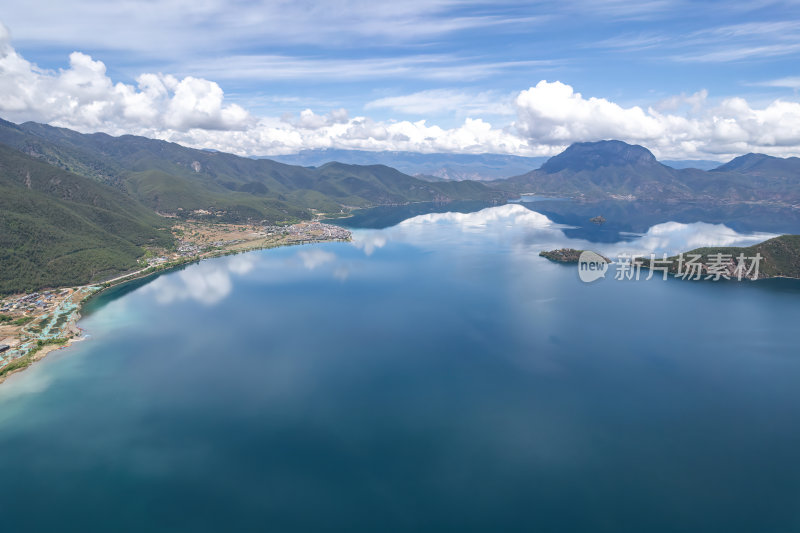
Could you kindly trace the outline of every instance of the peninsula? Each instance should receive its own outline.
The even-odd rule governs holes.
[[[748,275],[744,275],[743,279],[757,280],[773,278],[789,278],[800,279],[800,235],[782,235],[748,247],[707,247],[699,248],[683,253],[683,262],[680,255],[669,257],[665,260],[656,259],[656,264],[664,262],[669,273],[676,275],[681,267],[686,265],[686,260],[692,260],[695,276],[704,277],[713,274],[726,279],[738,279],[738,258],[741,256],[750,260],[759,256],[757,273],[754,269]],[[564,263],[578,263],[580,255],[583,251],[570,248],[563,248],[550,251],[541,251],[539,255],[555,262]],[[648,269],[655,266],[647,256],[633,260],[639,267]]]
[[[782,235],[748,247],[707,247],[699,248],[683,253],[684,265],[687,259],[691,259],[697,266],[698,274],[703,277],[719,272],[720,276],[726,279],[738,279],[737,270],[739,256],[750,259],[759,257],[757,272],[753,271],[750,275],[745,275],[744,279],[757,280],[776,278],[789,278],[800,279],[800,235]],[[667,258],[670,274],[678,274],[680,255]],[[652,268],[650,258],[643,258],[637,261],[644,268]]]

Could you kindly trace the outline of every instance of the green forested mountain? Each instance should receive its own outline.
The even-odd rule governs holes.
[[[344,208],[426,201],[475,200],[503,200],[506,194],[476,182],[428,183],[382,165],[359,166],[331,162],[315,169],[183,147],[177,144],[130,135],[115,137],[100,133],[86,134],[36,123],[15,124],[0,120],[0,255],[0,293],[96,281],[135,267],[145,245],[168,245],[171,241],[166,214],[181,217],[204,217],[223,222],[288,222],[311,218],[314,211],[339,212]]]
[[[137,258],[143,254],[142,245],[168,246],[173,240],[163,219],[131,198],[108,186],[54,167],[0,144],[0,293],[35,290],[47,286],[71,285],[99,280],[135,267]]]
[[[761,255],[764,260],[760,270],[763,277],[774,277],[778,276],[800,278],[800,235],[783,235],[743,249],[739,251],[733,250],[737,253],[744,253],[746,257],[753,257],[757,254]]]
[[[475,182],[433,183],[417,179],[382,165],[359,166],[329,163],[317,168],[293,166],[265,159],[251,159],[224,153],[192,149],[173,143],[129,135],[114,137],[102,133],[86,134],[36,123],[15,124],[0,121],[0,142],[61,168],[98,180],[124,191],[156,211],[178,215],[200,209],[214,212],[220,220],[266,220],[272,222],[309,218],[312,210],[338,213],[344,205],[359,207],[424,201],[475,200],[498,200],[506,197],[503,193]]]
[[[719,254],[726,256],[726,261],[731,261],[734,265],[741,253],[745,258],[745,267],[749,268],[757,254],[761,256],[758,271],[758,279],[781,277],[800,278],[800,235],[782,235],[748,247],[708,247],[698,248],[685,253],[685,258],[696,254],[701,257],[696,261],[706,266],[711,262],[710,258]],[[673,273],[677,270],[678,257],[672,257],[670,269]],[[649,260],[645,260],[645,264],[649,264]]]
[[[526,172],[541,165],[548,157],[527,157],[501,154],[423,153],[400,151],[371,151],[327,148],[303,150],[295,154],[264,157],[292,165],[311,166],[319,166],[332,161],[361,165],[381,164],[397,169],[406,174],[414,176],[422,176],[429,181],[472,180],[482,181],[500,179]]]

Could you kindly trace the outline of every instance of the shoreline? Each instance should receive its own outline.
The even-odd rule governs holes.
[[[16,345],[14,350],[8,350],[7,354],[21,350],[25,352],[8,360],[0,369],[0,386],[9,378],[29,368],[52,352],[63,349],[89,338],[77,324],[82,317],[81,313],[87,301],[110,288],[162,274],[205,260],[275,248],[332,242],[351,242],[351,231],[338,228],[347,233],[347,238],[322,237],[318,238],[304,238],[285,241],[267,243],[265,239],[256,239],[248,243],[235,242],[220,249],[215,249],[157,264],[110,279],[100,283],[54,290],[70,290],[73,308],[64,313],[57,313],[58,309],[71,299],[64,300],[57,307],[49,326],[58,321],[59,316],[67,315],[60,326],[52,329],[48,326],[46,335],[35,340],[26,337],[37,334],[27,328],[31,324],[43,320],[44,315],[32,319],[20,328]],[[78,300],[74,302],[75,294],[81,295]]]

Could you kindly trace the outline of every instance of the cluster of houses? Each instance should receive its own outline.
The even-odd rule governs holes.
[[[316,222],[307,223],[295,224],[284,228],[286,234],[292,237],[293,241],[310,241],[349,240],[352,234],[347,230],[338,226]]]
[[[64,289],[60,290],[50,290],[41,292],[37,292],[3,301],[0,313],[16,312],[20,313],[48,311],[57,306],[63,298],[72,295],[72,289]]]
[[[180,242],[177,248],[177,252],[179,256],[184,257],[195,255],[199,254],[203,248],[199,245],[186,241],[180,241]]]

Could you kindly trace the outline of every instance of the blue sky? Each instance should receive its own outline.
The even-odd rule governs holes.
[[[614,135],[672,157],[723,158],[746,150],[788,155],[800,154],[800,110],[783,105],[800,101],[800,2],[690,2],[667,0],[560,1],[494,3],[431,0],[394,2],[352,0],[323,2],[184,0],[62,3],[39,0],[6,0],[0,19],[9,32],[7,49],[26,62],[44,85],[51,81],[68,93],[63,102],[80,101],[82,117],[54,106],[44,109],[33,102],[0,108],[0,114],[12,120],[35,119],[86,130],[142,133],[192,144],[249,153],[283,152],[323,146],[430,151],[488,151],[540,155],[555,152],[570,142]],[[65,89],[64,71],[77,70],[68,57],[76,51],[103,65],[111,87],[120,82],[139,92],[142,74],[206,80],[225,92],[217,110],[203,110],[176,93],[176,82],[165,82],[167,100],[150,102],[158,116],[171,112],[174,120],[152,125],[134,121],[118,96],[108,96],[103,117],[90,114],[104,96],[77,94],[78,89],[105,84],[75,75],[75,84]],[[30,79],[8,64],[0,73],[4,89],[15,84],[20,95]],[[530,94],[525,105],[520,104],[521,93],[544,81],[570,87],[572,94],[547,89]],[[422,121],[443,131],[404,129],[391,124]],[[190,94],[215,89],[194,84]],[[442,141],[425,146],[424,139],[441,136]],[[207,113],[204,119],[188,117],[191,112]]]

